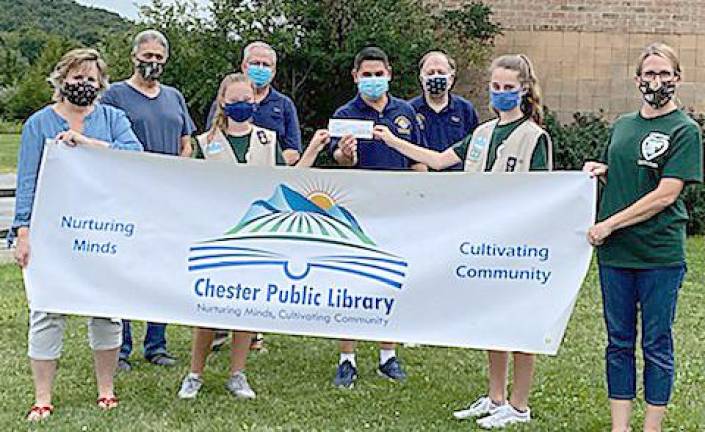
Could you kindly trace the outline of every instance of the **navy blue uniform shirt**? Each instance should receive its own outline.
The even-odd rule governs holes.
[[[431,108],[422,94],[409,101],[417,113],[417,117],[426,145],[431,149],[442,152],[471,134],[478,125],[478,115],[472,103],[461,96],[449,94],[449,104],[438,113]],[[446,169],[448,171],[458,171],[463,169],[463,164],[459,163]]]
[[[386,125],[392,133],[398,137],[417,145],[425,145],[416,118],[416,113],[409,103],[401,99],[388,95],[389,100],[383,111],[379,112],[365,103],[359,95],[335,111],[333,118],[365,120],[372,120],[377,125]],[[402,170],[407,169],[416,162],[410,160],[381,141],[373,139],[357,139],[357,168],[370,169]],[[332,138],[330,145],[330,152],[333,153],[337,147],[339,138]]]

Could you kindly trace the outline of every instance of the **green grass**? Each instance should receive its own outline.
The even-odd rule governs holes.
[[[0,134],[0,173],[12,172],[16,171],[17,156],[20,140],[20,135],[14,134]]]
[[[83,318],[72,318],[66,332],[64,353],[55,387],[56,414],[48,421],[31,429],[58,431],[254,430],[258,431],[367,430],[395,430],[460,431],[475,430],[471,423],[454,422],[450,413],[485,391],[485,353],[470,350],[437,348],[400,348],[410,379],[405,385],[396,385],[376,378],[374,372],[377,351],[373,344],[362,343],[359,352],[360,377],[353,391],[338,391],[330,385],[337,359],[335,341],[321,339],[267,335],[268,352],[250,355],[248,375],[259,398],[247,402],[235,400],[224,389],[228,361],[225,353],[213,354],[205,374],[205,385],[198,399],[192,402],[178,401],[176,393],[188,363],[190,331],[185,327],[169,326],[170,349],[180,358],[180,366],[170,370],[158,369],[135,357],[133,372],[117,377],[116,387],[123,404],[115,412],[101,413],[94,407],[95,387]],[[507,429],[513,431],[609,431],[609,415],[604,376],[603,355],[605,335],[596,275],[594,267],[586,280],[559,356],[540,358],[531,404],[535,419],[530,425]],[[705,247],[703,238],[689,239],[690,269],[680,297],[676,329],[678,372],[673,399],[666,422],[666,431],[705,431],[705,291]],[[0,344],[3,348],[0,358],[0,431],[27,430],[22,416],[33,401],[32,383],[26,355],[27,307],[20,272],[10,265],[0,268]],[[644,404],[638,402],[633,427],[639,431]],[[141,338],[144,327],[136,326],[136,337]],[[508,318],[507,325],[521,325]]]

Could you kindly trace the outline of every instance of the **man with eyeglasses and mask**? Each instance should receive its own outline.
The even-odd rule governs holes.
[[[456,76],[456,64],[455,60],[442,51],[430,51],[423,56],[419,63],[420,78],[423,93],[409,101],[416,111],[422,134],[429,148],[441,152],[470,135],[478,125],[478,115],[472,103],[464,98],[451,92]],[[446,169],[448,171],[457,171],[462,170],[462,164],[457,164]]]
[[[138,34],[133,40],[132,57],[135,72],[129,79],[112,84],[102,97],[101,102],[118,108],[126,112],[136,135],[144,147],[144,151],[177,156],[189,157],[192,153],[191,136],[196,129],[188,111],[184,97],[177,89],[161,84],[159,80],[169,56],[169,45],[165,35],[155,30],[147,30]],[[156,323],[148,323],[144,343],[144,356],[150,363],[161,366],[173,366],[177,361],[166,349],[166,324]],[[132,349],[131,326],[129,321],[123,320],[123,344],[121,348],[118,368],[123,371],[128,371],[132,368],[129,359]]]
[[[277,142],[281,149],[281,159],[277,163],[292,166],[299,160],[301,152],[301,134],[297,110],[292,100],[274,88],[272,82],[276,74],[277,55],[274,49],[267,43],[260,41],[256,41],[247,45],[243,51],[243,59],[240,66],[241,70],[249,79],[254,84],[256,109],[253,115],[253,124],[259,127],[271,130],[276,132]],[[214,100],[207,118],[207,129],[210,129],[216,106],[216,102]]]

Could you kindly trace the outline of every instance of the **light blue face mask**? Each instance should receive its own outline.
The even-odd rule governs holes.
[[[273,69],[269,67],[260,65],[248,65],[247,72],[248,77],[258,88],[263,87],[270,83],[273,76]]]
[[[389,77],[363,77],[358,80],[358,90],[361,95],[372,100],[380,99],[389,89]]]

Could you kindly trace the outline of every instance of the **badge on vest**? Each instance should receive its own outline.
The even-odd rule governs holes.
[[[514,172],[516,168],[517,162],[517,158],[515,157],[509,157],[507,160],[505,171],[508,172]]]
[[[670,145],[670,136],[657,132],[652,132],[641,142],[641,152],[642,156],[645,161],[651,161],[665,153],[668,149]]]
[[[411,122],[404,116],[397,116],[399,117],[395,118],[394,123],[397,127],[397,132],[401,134],[409,135],[411,132],[410,128],[411,126]]]
[[[206,153],[209,155],[214,155],[222,152],[223,151],[223,147],[221,143],[217,141],[213,141],[207,145],[206,148]]]
[[[256,135],[261,145],[266,145],[270,143],[269,139],[264,131],[260,130],[258,130]]]
[[[484,151],[484,147],[486,147],[488,143],[486,138],[483,136],[478,136],[471,141],[471,145],[467,159],[468,158],[471,162],[476,162],[480,160],[482,156]]]

